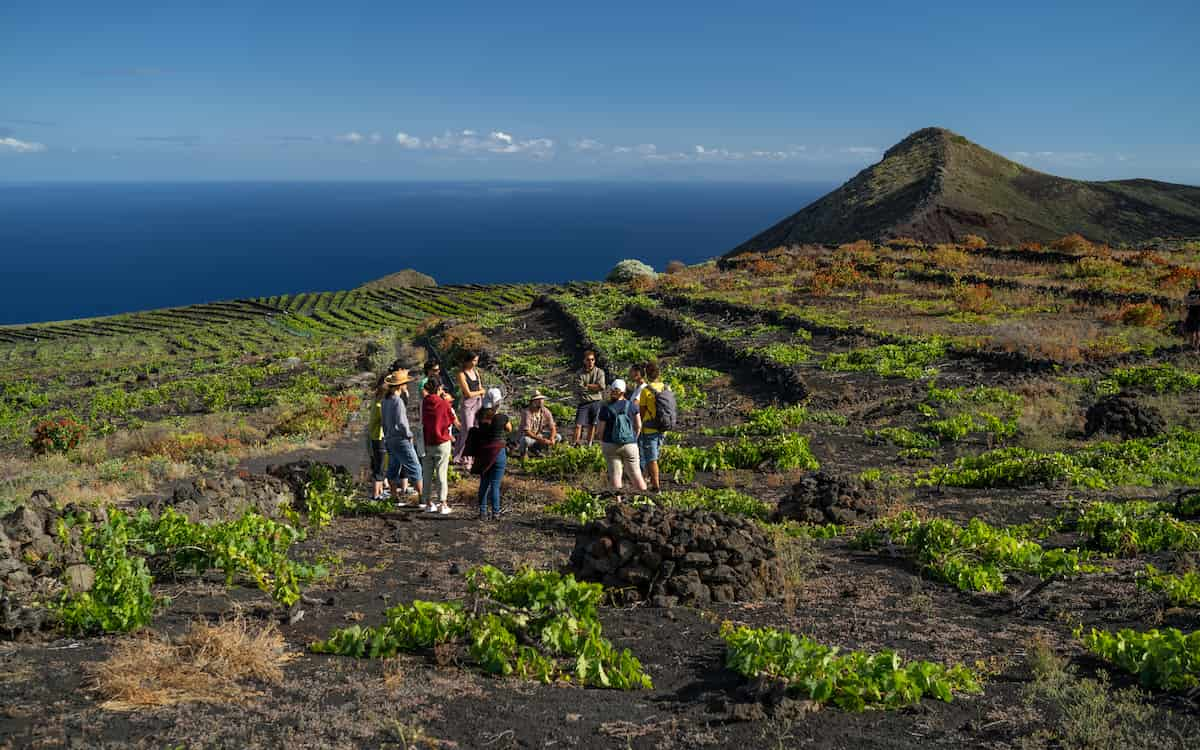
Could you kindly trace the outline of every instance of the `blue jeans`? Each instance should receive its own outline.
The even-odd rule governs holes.
[[[500,486],[506,466],[506,449],[501,449],[497,456],[494,464],[487,472],[480,476],[480,483],[478,493],[481,514],[486,514],[490,503],[492,514],[500,514]]]
[[[420,483],[422,479],[421,467],[415,450],[412,441],[408,439],[397,439],[393,438],[386,441],[388,460],[386,475],[388,480],[392,487],[397,487],[402,468],[404,475],[414,483]]]
[[[640,465],[643,470],[649,462],[658,462],[663,441],[663,432],[647,434],[643,432],[639,437],[638,441],[640,456]]]

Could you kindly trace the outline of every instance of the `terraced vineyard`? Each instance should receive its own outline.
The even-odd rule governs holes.
[[[19,744],[120,741],[143,746],[480,747],[1194,747],[1200,739],[1197,565],[1200,548],[1200,367],[1175,330],[1200,251],[1185,241],[1142,250],[1111,250],[1068,237],[1051,249],[900,243],[779,248],[617,284],[404,288],[299,294],[0,330],[5,504],[5,570],[4,628],[24,641],[4,646],[0,733]],[[371,381],[386,362],[480,352],[485,384],[500,386],[513,419],[536,388],[570,441],[578,361],[591,348],[611,379],[652,358],[677,396],[681,418],[662,450],[663,492],[614,497],[599,447],[564,447],[509,463],[499,521],[478,522],[474,478],[453,485],[450,517],[366,501],[364,422]],[[238,615],[232,626],[274,662],[220,676],[229,694],[214,696],[198,687],[215,676],[191,646],[213,621]]]

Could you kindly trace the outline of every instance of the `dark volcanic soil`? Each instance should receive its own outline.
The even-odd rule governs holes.
[[[847,538],[808,542],[795,563],[803,574],[790,602],[768,601],[673,609],[604,607],[604,635],[636,655],[655,684],[651,691],[623,692],[495,678],[461,664],[437,665],[430,655],[406,655],[383,661],[309,654],[306,645],[349,623],[379,624],[387,607],[415,599],[450,600],[465,595],[464,571],[485,562],[509,571],[525,566],[562,569],[574,544],[576,527],[542,510],[561,489],[523,476],[513,461],[504,496],[511,513],[495,523],[476,520],[473,481],[454,488],[455,516],[433,517],[406,508],[375,517],[341,518],[301,546],[301,555],[326,559],[334,573],[305,592],[318,604],[305,604],[302,619],[280,625],[290,653],[282,685],[257,684],[258,696],[236,704],[193,703],[127,712],[107,709],[91,687],[85,667],[102,660],[124,636],[0,644],[0,747],[373,748],[445,747],[476,748],[887,748],[1040,747],[1036,734],[1055,721],[1022,698],[1030,676],[1024,657],[1037,638],[1072,658],[1083,675],[1097,670],[1072,640],[1071,626],[1145,627],[1147,623],[1195,629],[1196,613],[1162,608],[1161,601],[1136,589],[1133,576],[1146,562],[1168,562],[1167,556],[1113,562],[1108,572],[1055,582],[1029,596],[966,594],[922,577],[908,559],[853,550]],[[985,673],[984,693],[943,703],[928,699],[910,710],[849,714],[835,709],[768,715],[737,676],[725,668],[719,625],[724,621],[789,629],[847,649],[896,649],[906,658],[968,663]],[[846,427],[803,426],[823,469],[851,476],[869,466],[895,466],[896,448],[864,441],[862,429],[888,417],[886,406],[920,389],[911,382],[808,370],[804,375],[850,422]],[[997,524],[1052,517],[1070,494],[1064,490],[924,490],[890,491],[885,501],[962,521],[977,515]],[[215,620],[238,613],[258,621],[285,619],[267,596],[252,588],[229,587],[217,577],[159,582],[158,592],[174,599],[152,626],[163,633],[180,634],[196,619]],[[728,424],[771,399],[744,373],[727,373],[713,385],[708,409],[687,416],[689,426]],[[328,447],[250,460],[238,468],[253,472],[300,457],[347,465],[357,476],[366,458],[357,432]],[[697,477],[709,486],[732,486],[772,502],[785,494],[797,475],[743,471]],[[543,311],[533,310],[493,337],[495,344],[562,335]],[[537,378],[504,377],[506,392],[518,396],[532,387],[566,388],[574,362]],[[1156,709],[1176,711],[1188,737],[1196,737],[1196,705],[1185,697],[1152,696]],[[996,383],[1002,376],[956,362],[947,383]],[[684,342],[675,342],[666,361],[721,368]],[[1010,586],[1017,595],[1035,588],[1032,579]],[[544,353],[573,354],[569,341]],[[599,487],[600,477],[578,477],[580,485]]]

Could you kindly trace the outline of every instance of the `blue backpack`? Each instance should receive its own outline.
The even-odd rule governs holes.
[[[632,421],[629,415],[630,402],[625,400],[625,407],[621,413],[616,413],[611,433],[612,443],[618,445],[624,445],[636,442],[636,435]]]

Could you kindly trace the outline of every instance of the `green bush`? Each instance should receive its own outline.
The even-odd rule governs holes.
[[[1181,520],[1172,514],[1173,506],[1167,504],[1142,501],[1132,501],[1123,503],[1095,502],[1086,505],[1078,521],[1078,529],[1083,535],[1088,545],[1103,552],[1126,556],[1134,556],[1140,553],[1168,550],[1179,551],[1200,551],[1200,523]]]
[[[917,477],[917,485],[941,485],[965,487],[1018,487],[1041,483],[1049,484],[1061,481],[1091,489],[1109,489],[1116,486],[1133,485],[1194,484],[1200,481],[1200,433],[1177,428],[1165,435],[1114,442],[1100,442],[1069,454],[1061,452],[1041,453],[1018,447],[999,448],[976,456],[962,457],[949,466],[935,467]]]
[[[1019,571],[1045,578],[1055,575],[1072,575],[1097,569],[1086,563],[1087,555],[1074,550],[1047,549],[1026,537],[1031,531],[1018,526],[1007,529],[993,527],[975,517],[964,527],[945,519],[922,521],[911,511],[875,523],[855,539],[856,546],[866,549],[879,549],[895,545],[906,549],[932,577],[950,583],[961,590],[994,592],[1003,591],[1006,571]]]
[[[1178,629],[1169,628],[1161,631],[1154,629],[1140,633],[1129,628],[1114,632],[1093,629],[1082,637],[1082,643],[1086,649],[1127,672],[1137,676],[1143,686],[1170,691],[1194,689],[1200,685],[1200,631],[1185,634]]]
[[[510,576],[488,565],[470,570],[467,575],[471,604],[416,602],[387,609],[385,623],[376,628],[355,626],[334,631],[327,640],[309,645],[313,652],[375,658],[390,657],[401,651],[428,649],[442,643],[464,641],[471,661],[487,672],[543,681],[574,680],[583,685],[621,689],[649,689],[653,686],[638,660],[627,650],[618,651],[603,635],[597,607],[604,595],[601,584],[577,582],[573,576],[527,569]]]
[[[926,341],[904,344],[887,344],[828,355],[820,366],[824,369],[839,371],[859,371],[872,372],[883,377],[901,377],[911,379],[917,379],[935,376],[938,370],[931,365],[946,356],[946,342],[936,337]]]
[[[846,711],[859,711],[870,708],[896,709],[916,704],[926,695],[949,703],[955,692],[978,693],[982,691],[978,677],[963,665],[945,666],[925,661],[904,662],[893,650],[873,654],[857,651],[841,653],[839,649],[818,643],[804,636],[769,628],[734,627],[728,621],[722,625],[721,634],[727,645],[726,666],[748,679],[768,678],[783,681],[791,692],[820,703],[830,703]]]
[[[130,525],[126,516],[114,509],[103,524],[81,523],[79,527],[84,557],[95,573],[94,583],[90,591],[75,593],[68,587],[52,607],[61,625],[68,633],[83,634],[106,632],[124,632],[142,627],[150,622],[156,609],[162,602],[151,593],[152,577],[143,558],[129,555],[129,546],[135,542],[130,535]],[[60,537],[67,543],[67,530],[76,523],[72,520],[60,520]]]
[[[1200,574],[1194,571],[1189,571],[1180,576],[1163,573],[1158,570],[1152,565],[1147,565],[1145,572],[1138,580],[1138,585],[1144,589],[1165,594],[1169,602],[1175,606],[1200,607]]]

